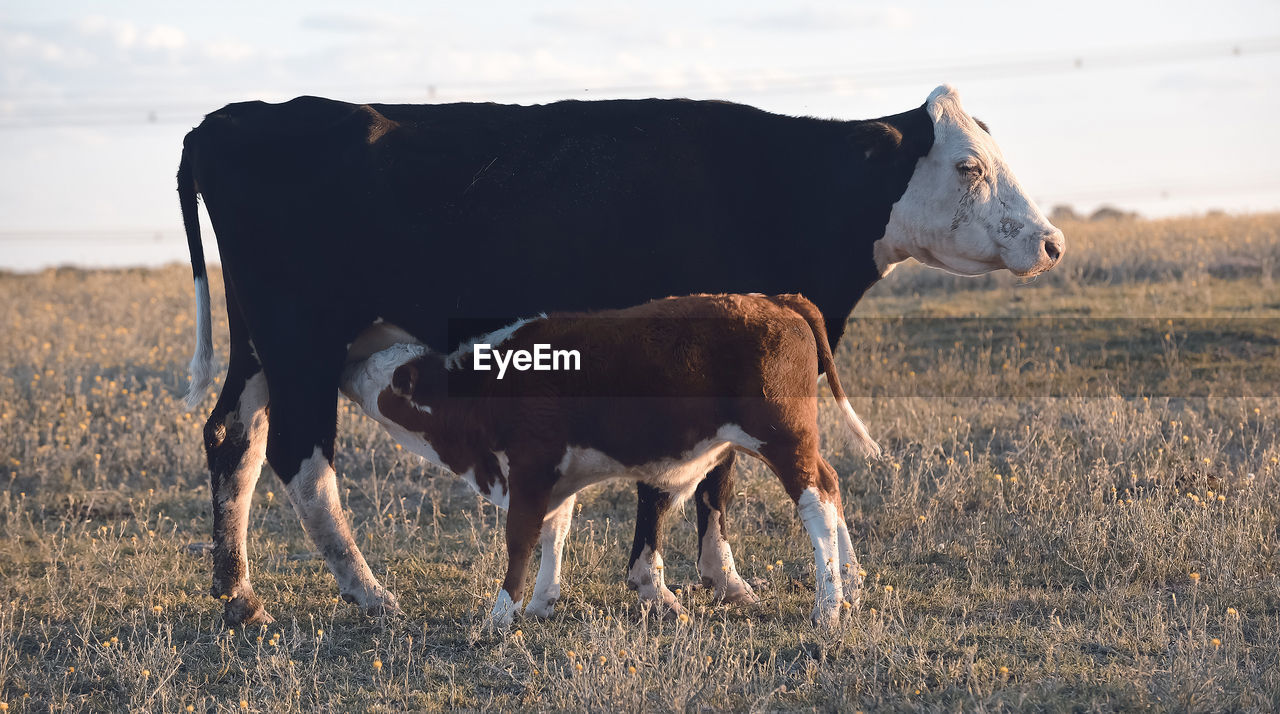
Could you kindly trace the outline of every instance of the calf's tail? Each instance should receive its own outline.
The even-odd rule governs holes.
[[[880,457],[881,448],[869,433],[865,425],[850,404],[836,371],[823,316],[816,306],[799,294],[776,296],[775,301],[803,317],[810,327],[817,347],[820,370],[826,374],[827,382],[832,394],[836,399],[848,428],[847,435],[855,448],[859,449],[866,457]]]
[[[184,147],[177,176],[178,191],[182,216],[190,254],[197,303],[196,340],[195,352],[189,366],[191,382],[184,398],[187,410],[194,409],[200,402],[213,379],[213,350],[212,346],[210,294],[200,231],[197,203],[197,189],[192,172],[189,151]]]

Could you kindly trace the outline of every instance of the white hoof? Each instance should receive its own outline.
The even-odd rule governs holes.
[[[863,578],[856,563],[845,564],[841,582],[844,599],[856,608],[860,602],[861,596]]]
[[[840,607],[838,603],[820,603],[816,604],[811,614],[811,622],[815,627],[822,628],[830,628],[838,625],[840,617]]]
[[[503,628],[509,627],[512,623],[516,612],[520,610],[522,602],[514,601],[504,588],[500,591],[489,618],[492,625],[496,627]]]
[[[554,613],[555,599],[540,600],[534,599],[526,606],[524,611],[526,615],[541,618],[550,618]]]

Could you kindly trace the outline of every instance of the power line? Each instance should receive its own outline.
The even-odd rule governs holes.
[[[123,243],[161,243],[177,240],[186,240],[183,231],[170,229],[160,230],[119,230],[109,229],[61,230],[0,230],[0,242],[58,242],[73,241]]]
[[[569,80],[548,80],[540,86],[528,84],[475,83],[455,89],[436,84],[425,92],[401,87],[372,90],[366,87],[355,91],[376,95],[384,102],[495,100],[512,100],[540,97],[579,97],[593,92],[597,95],[646,95],[656,93],[716,93],[722,96],[774,95],[837,89],[903,86],[924,82],[997,79],[1101,70],[1115,71],[1182,62],[1220,60],[1280,53],[1280,37],[1268,37],[1226,42],[1209,42],[1016,57],[973,57],[958,61],[875,67],[863,69],[836,68],[786,76],[761,69],[730,73],[721,81],[698,81],[676,85],[647,82],[593,87],[569,87]],[[0,129],[33,129],[71,127],[142,126],[150,124],[194,123],[212,107],[204,103],[182,102],[147,104],[130,103],[90,102],[69,106],[37,106],[25,113],[0,118]]]

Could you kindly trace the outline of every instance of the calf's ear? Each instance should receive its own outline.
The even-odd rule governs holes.
[[[849,144],[856,150],[861,151],[866,159],[875,160],[895,150],[901,145],[903,138],[901,131],[888,123],[877,121],[868,121],[855,124],[848,138]]]
[[[408,397],[412,397],[418,378],[418,370],[414,364],[411,362],[402,365],[395,370],[392,376],[391,383],[392,388],[395,393],[401,396]]]

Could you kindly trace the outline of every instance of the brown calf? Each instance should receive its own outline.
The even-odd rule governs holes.
[[[814,621],[826,623],[838,615],[841,600],[857,605],[861,578],[843,515],[836,472],[819,453],[817,382],[821,369],[842,410],[850,436],[867,455],[879,450],[850,406],[835,371],[822,318],[816,307],[800,295],[700,295],[660,300],[622,310],[526,320],[464,346],[448,357],[431,351],[390,326],[378,325],[351,348],[352,361],[343,377],[343,391],[409,449],[462,477],[480,494],[507,510],[508,570],[491,618],[506,625],[523,602],[525,574],[535,544],[541,537],[542,562],[526,613],[549,616],[559,595],[560,554],[578,490],[610,478],[630,478],[654,486],[677,502],[688,497],[706,474],[736,449],[761,459],[771,468],[795,503],[814,547],[818,577]],[[679,612],[679,604],[664,583],[660,553],[643,552],[627,576],[643,602],[660,602]],[[537,351],[537,346],[580,355],[579,370],[520,371],[521,360],[511,350]],[[507,353],[509,369],[499,378],[496,353]],[[475,368],[488,360],[490,372]]]

